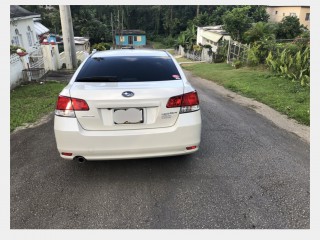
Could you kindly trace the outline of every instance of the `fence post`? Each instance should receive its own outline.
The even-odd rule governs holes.
[[[227,62],[229,65],[230,61],[230,55],[229,57],[231,44],[231,39],[229,39],[228,49],[227,54]]]

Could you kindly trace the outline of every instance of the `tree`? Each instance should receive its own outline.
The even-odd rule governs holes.
[[[257,41],[261,41],[267,39],[275,39],[275,25],[270,23],[260,22],[256,23],[254,23],[250,29],[245,32],[243,36],[246,43],[252,43]]]
[[[278,27],[276,35],[277,39],[292,39],[296,37],[302,33],[303,25],[300,25],[299,19],[295,16],[286,16],[288,17],[284,17],[280,23],[279,22]]]
[[[74,32],[75,36],[85,36],[90,38],[90,40],[91,44],[98,43],[104,41],[110,41],[111,39],[111,35],[110,28],[104,23],[97,18],[97,11],[95,7],[91,6],[84,6],[86,7],[81,6],[78,8],[74,6],[71,10],[73,16],[73,20]]]
[[[249,15],[252,18],[253,22],[268,22],[269,17],[270,17],[266,10],[266,6],[262,6],[260,5],[258,6],[250,6]]]
[[[192,25],[192,24],[198,26],[204,26],[212,24],[212,22],[211,22],[209,14],[207,12],[203,12],[205,13],[202,13],[197,16],[192,20],[189,20],[188,26],[189,24],[189,26]],[[190,23],[191,21],[191,24]]]
[[[55,32],[57,34],[61,33],[61,29],[60,14],[58,6],[54,6],[54,8],[52,9],[46,9],[36,5],[24,5],[20,6],[22,7],[32,12],[33,12],[37,13],[41,15],[41,23],[49,29],[51,33]]]
[[[223,24],[223,20],[222,18],[224,14],[228,11],[232,11],[231,10],[236,7],[234,6],[222,5],[217,7],[210,13],[211,12],[207,12],[210,14],[210,22],[214,25],[221,25]]]
[[[228,32],[233,39],[241,42],[243,39],[243,35],[251,26],[252,20],[253,19],[248,16],[249,14],[250,6],[246,6],[242,7],[238,7],[226,12],[223,16],[223,22],[225,30]]]

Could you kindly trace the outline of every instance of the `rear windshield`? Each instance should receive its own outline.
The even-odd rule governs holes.
[[[75,81],[78,82],[129,82],[152,81],[177,80],[181,79],[178,71],[174,63],[170,57],[130,56],[95,57],[93,56],[87,60],[77,77]]]

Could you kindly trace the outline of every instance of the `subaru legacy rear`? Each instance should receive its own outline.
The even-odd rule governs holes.
[[[94,160],[105,160],[159,157],[189,154],[199,150],[201,131],[201,118],[198,95],[196,91],[187,80],[181,68],[174,58],[166,51],[126,49],[97,52],[93,53],[81,64],[66,87],[61,92],[57,100],[54,123],[54,131],[58,150],[62,158],[69,159]]]

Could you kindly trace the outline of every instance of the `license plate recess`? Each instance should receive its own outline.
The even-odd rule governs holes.
[[[123,108],[121,109],[114,109],[113,116],[114,124],[140,124],[144,122],[144,118],[143,109],[141,108]]]

